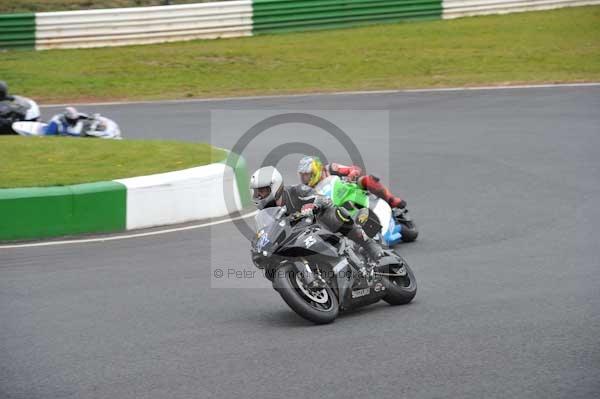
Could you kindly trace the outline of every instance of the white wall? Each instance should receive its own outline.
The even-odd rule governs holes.
[[[115,180],[125,185],[127,189],[127,229],[145,228],[162,225],[182,223],[197,220],[224,216],[230,213],[226,205],[226,197],[234,197],[236,210],[242,210],[240,198],[233,170],[231,167],[219,163],[167,173]]]

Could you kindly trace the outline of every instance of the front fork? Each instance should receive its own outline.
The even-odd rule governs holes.
[[[309,262],[305,258],[301,258],[301,262],[293,262],[297,270],[301,275],[303,281],[308,289],[315,290],[322,289],[327,285],[325,281],[318,271],[315,273],[311,268]]]

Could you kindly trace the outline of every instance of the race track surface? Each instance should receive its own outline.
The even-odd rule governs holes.
[[[0,398],[284,398],[591,398],[600,396],[600,87],[480,91],[314,96],[256,100],[96,106],[81,109],[98,111],[119,121],[127,138],[164,138],[207,141],[229,148],[239,137],[239,131],[223,131],[210,137],[210,110],[391,110],[389,151],[380,126],[363,126],[359,117],[350,133],[375,174],[379,158],[390,158],[382,173],[405,197],[421,232],[419,241],[398,248],[415,270],[419,285],[417,297],[409,306],[391,307],[384,302],[343,315],[332,325],[314,326],[297,317],[259,275],[252,282],[236,281],[238,288],[214,288],[214,268],[252,270],[247,244],[231,222],[201,229],[116,241],[0,250]],[[319,130],[290,125],[281,127],[281,135],[297,136],[319,146]],[[257,145],[244,154],[254,169],[270,147]],[[293,178],[293,156],[282,163],[287,178]],[[49,117],[55,109],[44,108],[44,116]],[[343,156],[341,150],[332,149],[333,156]]]

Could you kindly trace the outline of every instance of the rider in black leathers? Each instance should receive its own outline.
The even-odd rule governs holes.
[[[0,81],[0,134],[14,134],[16,133],[12,128],[13,123],[19,121],[37,121],[39,118],[39,110],[36,104],[31,100],[24,97],[9,94],[8,86],[4,81]]]
[[[252,175],[250,185],[254,202],[259,209],[275,206],[285,206],[288,215],[297,214],[316,217],[319,222],[333,232],[338,232],[346,236],[363,248],[371,260],[376,262],[383,254],[381,246],[365,234],[361,226],[355,222],[344,208],[334,206],[329,198],[318,194],[312,187],[303,184],[284,186],[281,174],[273,167],[265,167],[258,170]]]
[[[11,105],[14,100],[14,97],[8,94],[8,87],[6,83],[0,80],[0,133],[7,132],[12,132],[12,123],[19,119],[13,117],[12,112]]]

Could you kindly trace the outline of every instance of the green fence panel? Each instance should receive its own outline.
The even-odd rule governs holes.
[[[257,34],[335,28],[406,20],[439,19],[442,14],[442,0],[298,0],[253,0],[253,33]]]
[[[35,48],[35,32],[36,30],[35,13],[21,13],[19,14],[0,14],[0,49],[31,49]]]
[[[0,189],[0,240],[13,240],[45,238],[49,237],[85,233],[110,232],[124,230],[126,226],[126,189],[124,185],[114,182],[101,182],[60,187],[34,188]]]

